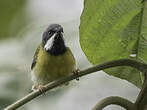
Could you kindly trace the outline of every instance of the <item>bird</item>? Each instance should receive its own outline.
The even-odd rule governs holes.
[[[33,89],[33,91],[43,87],[45,85],[55,80],[66,76],[70,74],[76,70],[76,64],[75,59],[72,52],[70,48],[66,46],[63,36],[63,28],[61,25],[57,24],[50,24],[47,28],[43,33],[42,37],[42,41],[39,45],[35,52],[31,66],[31,78],[33,82],[32,91]]]

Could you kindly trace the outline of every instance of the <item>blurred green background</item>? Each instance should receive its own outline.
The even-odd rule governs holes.
[[[72,50],[76,59],[78,68],[83,69],[87,67],[91,66],[81,49],[79,42],[79,32],[80,16],[82,12],[83,6],[83,0],[42,0],[0,0],[0,110],[29,93],[32,85],[30,74],[30,66],[32,61],[32,57],[34,53],[37,46],[41,41],[42,34],[48,25],[53,23],[57,23],[61,24],[64,28],[64,35],[66,43]],[[125,97],[130,100],[135,101],[136,97],[140,90],[134,86],[126,81],[106,75],[103,71],[80,78],[80,82],[72,81],[69,86],[60,88],[56,89],[58,90],[51,91],[44,95],[40,97],[35,99],[18,110],[74,110],[76,109],[79,110],[90,110],[98,101],[107,96],[113,95],[117,95]],[[106,108],[105,110],[125,110],[115,106],[111,106]]]
[[[26,0],[20,0],[22,1],[18,0],[11,1],[9,0],[1,0],[0,3],[0,11],[1,15],[0,22],[1,25],[0,30],[0,39],[4,39],[16,36],[17,32],[19,32],[23,27],[27,25],[27,16],[24,9],[26,2]],[[17,22],[20,21],[22,22]]]

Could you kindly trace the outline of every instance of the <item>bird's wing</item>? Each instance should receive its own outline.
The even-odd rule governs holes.
[[[33,69],[37,61],[38,54],[40,50],[41,44],[40,44],[36,50],[34,56],[33,55],[33,60],[31,66],[31,71]]]

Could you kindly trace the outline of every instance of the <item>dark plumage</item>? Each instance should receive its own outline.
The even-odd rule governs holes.
[[[57,35],[56,35],[52,46],[50,50],[48,50],[46,51],[50,53],[50,54],[55,56],[65,53],[66,49],[66,48],[63,37],[62,33],[63,31],[63,27],[62,29],[61,25],[57,24],[52,24],[48,26],[48,27],[43,34],[42,39],[43,45],[45,45],[49,39],[53,36],[53,34],[57,33]],[[38,47],[36,51],[32,62],[31,69],[33,69],[33,67],[34,67],[36,63],[37,57],[40,47]]]
[[[53,42],[52,48],[51,49],[46,52],[48,52],[52,55],[56,55],[54,56],[61,54],[63,54],[66,50],[65,44],[63,38],[62,31],[63,33],[63,28],[58,24],[51,24],[53,25],[49,25],[49,26],[43,34],[43,36],[42,40],[44,44],[45,45],[49,39],[53,36],[53,34],[57,33]]]

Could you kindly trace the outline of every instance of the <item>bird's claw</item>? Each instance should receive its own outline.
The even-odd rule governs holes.
[[[75,75],[78,75],[80,73],[80,69],[77,69],[73,71],[74,76]],[[76,78],[77,81],[79,81],[79,78]]]
[[[43,93],[44,91],[43,92],[44,86],[43,85],[39,85],[38,87],[39,91]]]

